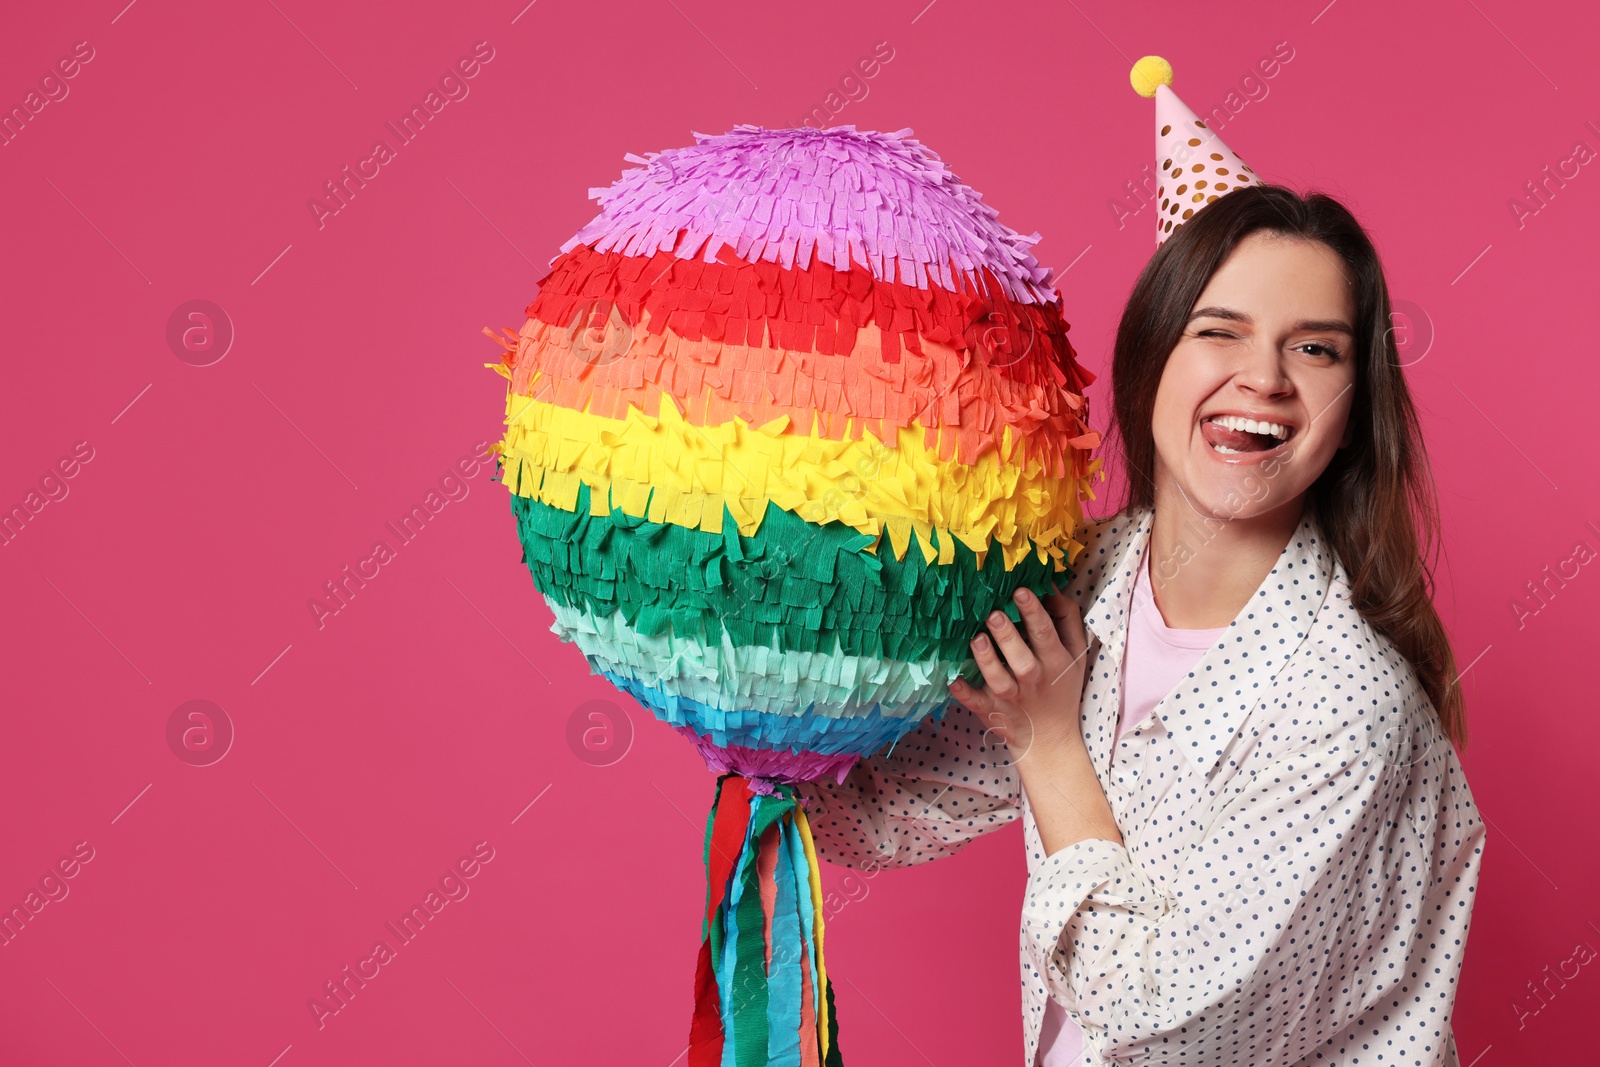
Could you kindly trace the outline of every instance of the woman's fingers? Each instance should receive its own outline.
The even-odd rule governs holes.
[[[1028,643],[1037,658],[1047,669],[1053,666],[1057,669],[1065,660],[1065,644],[1053,618],[1032,591],[1025,588],[1019,588],[1014,596],[1028,635]]]
[[[1070,657],[1076,657],[1082,654],[1087,646],[1087,638],[1081,612],[1075,603],[1069,601],[1065,611],[1057,617],[1058,629],[1064,631],[1063,640]]]
[[[956,678],[948,687],[953,697],[970,710],[982,718],[994,709],[994,699],[988,691],[975,688],[963,678]]]
[[[1061,592],[1045,598],[1044,605],[1070,661],[1083,653],[1087,645],[1086,632],[1083,625],[1081,612],[1073,599]]]
[[[1068,610],[1077,607],[1072,599],[1065,593],[1058,590],[1043,598],[1043,604],[1048,614],[1058,619],[1064,615]]]
[[[1025,683],[1043,671],[1038,658],[1012,622],[1004,613],[997,611],[991,614],[988,620],[988,627],[1018,683]]]
[[[970,643],[976,660],[985,680],[988,692],[1003,700],[1009,700],[1019,692],[1015,679],[1005,663],[1001,661],[993,643],[987,636],[981,634]]]
[[[1019,589],[1015,597],[1027,634],[1026,638],[1003,612],[996,611],[986,620],[993,637],[981,633],[970,643],[975,658],[987,688],[979,690],[960,680],[949,685],[951,694],[984,721],[1009,721],[1020,701],[1040,684],[1047,685],[1071,667],[1069,648],[1057,620],[1032,591]]]

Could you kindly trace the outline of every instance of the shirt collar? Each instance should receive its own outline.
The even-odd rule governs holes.
[[[1082,617],[1087,635],[1106,644],[1114,634],[1120,621],[1126,620],[1131,600],[1133,581],[1149,539],[1153,517],[1153,508],[1145,507],[1138,510],[1134,527],[1122,541],[1122,547],[1117,558],[1106,566],[1108,577]]]
[[[1202,775],[1208,775],[1274,677],[1304,641],[1332,585],[1344,573],[1308,507],[1268,575],[1217,640],[1196,663],[1189,676],[1155,707],[1155,713]],[[1083,616],[1086,633],[1114,658],[1119,681],[1134,582],[1150,541],[1154,509],[1143,507],[1116,560],[1107,563],[1105,580]],[[1209,531],[1197,517],[1187,542],[1181,541],[1173,562],[1180,566],[1186,550],[1198,551]],[[1196,695],[1194,680],[1206,680]]]

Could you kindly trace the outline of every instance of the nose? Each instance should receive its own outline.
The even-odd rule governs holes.
[[[1247,353],[1242,357],[1243,362],[1236,372],[1234,380],[1240,387],[1268,398],[1278,398],[1286,395],[1292,391],[1292,383],[1284,368],[1284,354],[1275,346],[1257,342],[1247,346]]]

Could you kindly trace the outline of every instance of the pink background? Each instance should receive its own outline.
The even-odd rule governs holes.
[[[482,470],[321,629],[307,603],[444,479],[475,444],[497,438],[504,386],[481,326],[519,326],[539,271],[594,210],[585,190],[616,179],[625,153],[664,149],[742,122],[796,125],[879,40],[895,53],[833,121],[915,132],[1023,233],[1037,229],[1060,282],[1103,426],[1111,331],[1131,282],[1154,246],[1150,207],[1119,223],[1110,201],[1151,162],[1152,108],[1127,88],[1130,60],[1164,53],[1196,111],[1218,106],[1280,41],[1294,54],[1220,132],[1266,178],[1343,195],[1373,230],[1409,319],[1409,359],[1441,489],[1448,553],[1437,594],[1466,676],[1473,735],[1465,765],[1492,830],[1456,1016],[1461,1062],[1493,1066],[1591,1057],[1600,976],[1579,945],[1600,949],[1592,686],[1600,565],[1562,562],[1600,546],[1597,468],[1575,431],[1594,424],[1593,286],[1600,166],[1583,165],[1520,221],[1507,201],[1600,134],[1595,15],[1570,5],[1349,0],[1218,5],[934,2],[770,4],[693,0],[327,6],[287,0],[239,5],[114,0],[29,7],[0,33],[0,104],[9,109],[82,40],[94,56],[1,152],[5,381],[0,393],[0,508],[20,504],[81,440],[94,454],[0,553],[6,733],[0,749],[0,909],[16,907],[81,840],[94,856],[0,953],[0,1059],[9,1064],[587,1063],[670,1066],[686,1045],[704,880],[699,851],[713,780],[686,744],[597,679],[555,637],[520,559],[505,490]],[[827,928],[848,1063],[1015,1063],[1022,1043],[1015,941],[1025,862],[1015,826],[938,865],[825,884],[852,899]],[[495,50],[468,88],[320,229],[307,204],[481,40]],[[307,1003],[481,841],[494,856],[419,936],[320,1028]],[[225,358],[204,367],[178,359],[166,336],[173,310],[195,298],[220,305],[237,334]],[[219,704],[237,736],[220,763],[190,766],[168,745],[168,719],[190,699]],[[599,754],[568,735],[584,701],[602,701],[634,738]],[[1515,611],[1531,580],[1550,591]]]

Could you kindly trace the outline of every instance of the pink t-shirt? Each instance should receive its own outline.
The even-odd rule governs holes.
[[[1122,706],[1118,737],[1149,715],[1156,705],[1185,677],[1205,651],[1213,645],[1227,627],[1198,630],[1169,628],[1153,599],[1149,578],[1149,552],[1140,567],[1133,593],[1123,665],[1121,693]],[[1038,1061],[1043,1067],[1076,1067],[1082,1063],[1082,1031],[1053,997],[1046,1004]]]

